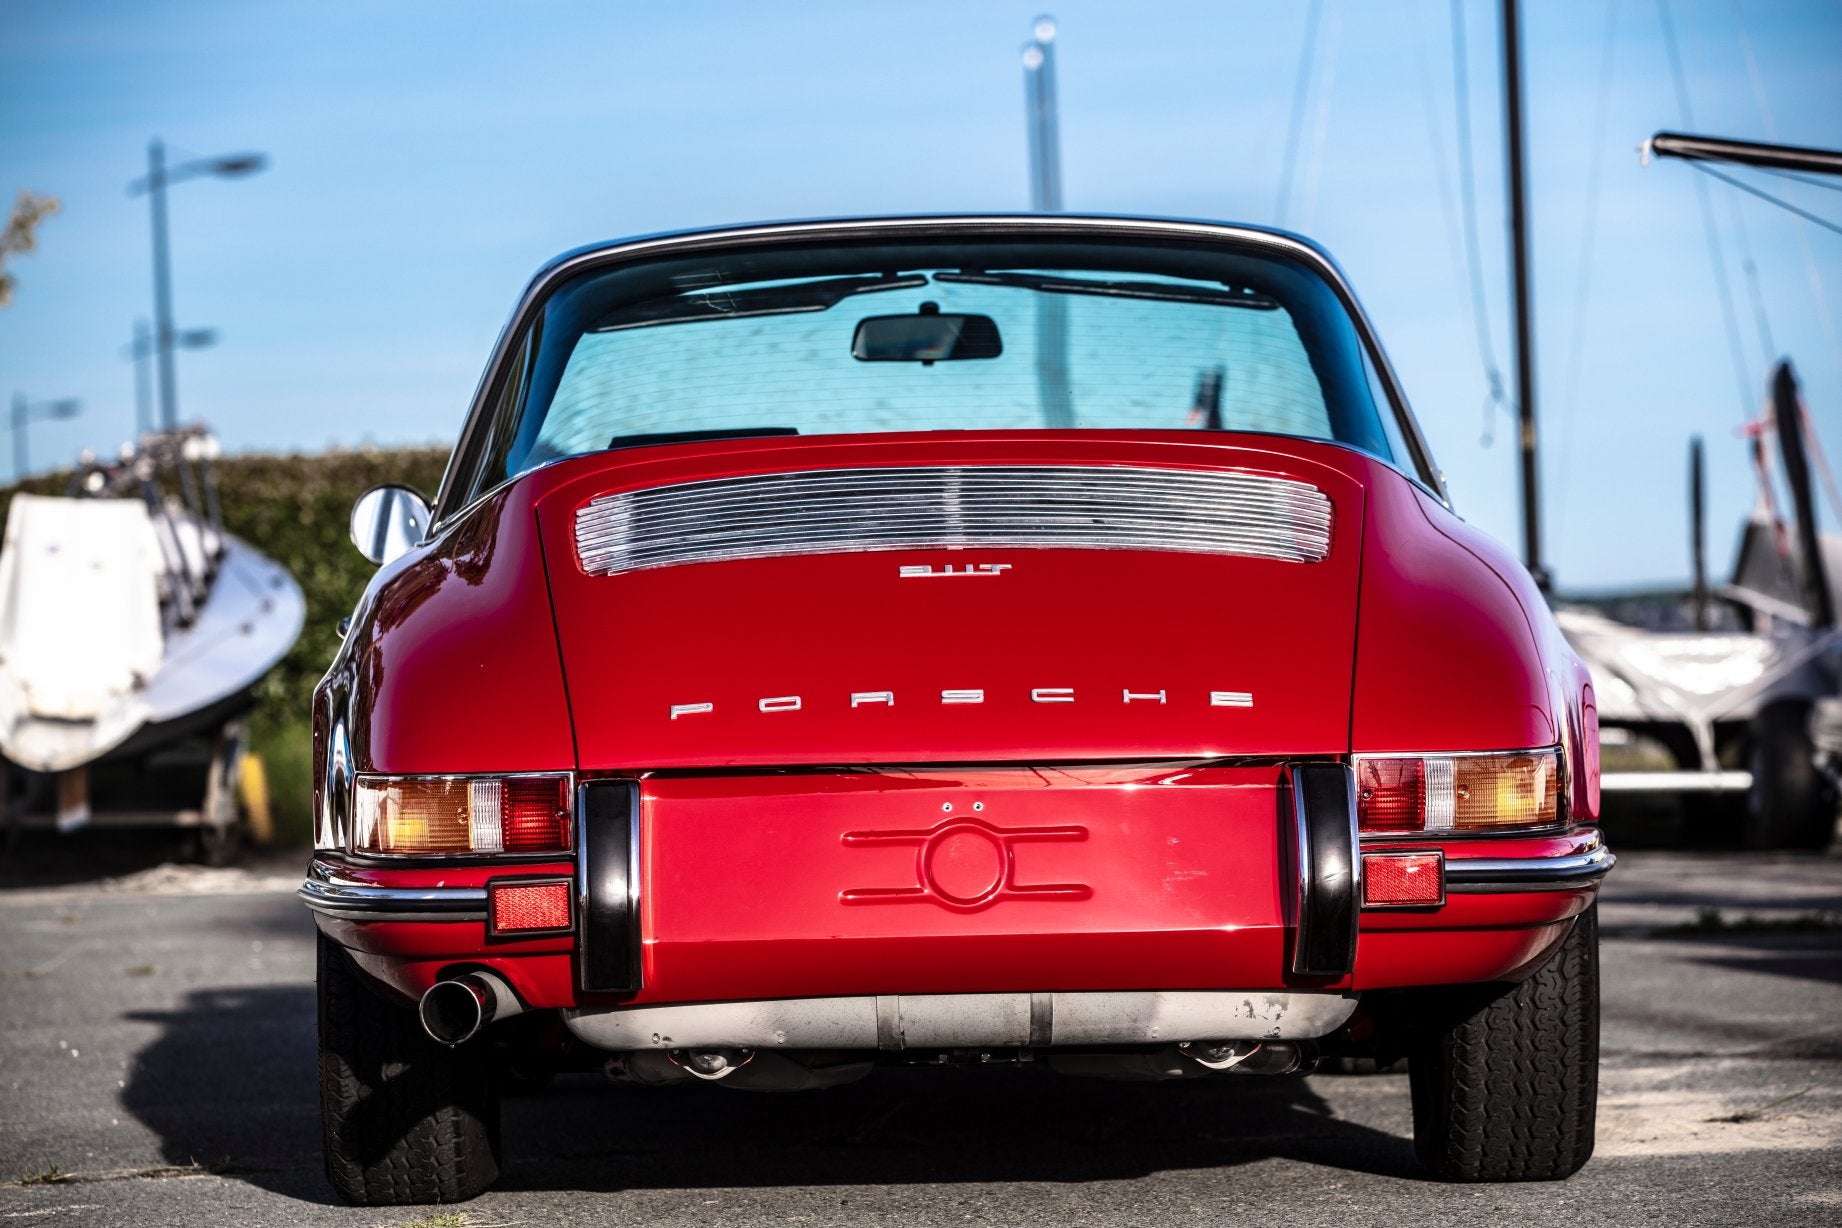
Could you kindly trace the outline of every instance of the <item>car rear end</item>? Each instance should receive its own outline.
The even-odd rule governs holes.
[[[303,889],[329,945],[322,974],[417,1018],[445,1087],[491,1078],[484,1055],[523,1045],[642,1084],[703,1080],[772,1090],[833,1086],[890,1061],[1032,1061],[1103,1078],[1201,1078],[1309,1070],[1323,1054],[1413,1052],[1427,1160],[1452,1177],[1566,1176],[1590,1154],[1590,1099],[1573,1083],[1555,1141],[1473,1161],[1461,1143],[1492,1128],[1451,1107],[1467,1027],[1560,974],[1578,988],[1594,891],[1610,860],[1595,831],[1590,699],[1529,584],[1449,515],[1382,360],[1332,265],[1296,240],[1208,226],[1006,220],[791,227],[613,249],[553,268],[514,319],[445,484],[435,532],[369,594],[356,639],[323,687],[317,735],[327,763],[321,847]],[[447,1195],[484,1187],[491,1107],[475,1096],[468,1174],[441,1167]],[[334,1182],[359,1201],[395,1201],[362,1164]],[[352,1111],[328,1108],[329,1155],[350,1156]],[[484,637],[467,609],[549,639]],[[567,741],[517,728],[561,711]],[[535,749],[510,760],[480,724]],[[427,1156],[410,1125],[391,1154]],[[1584,1045],[1580,1012],[1560,1042]]]

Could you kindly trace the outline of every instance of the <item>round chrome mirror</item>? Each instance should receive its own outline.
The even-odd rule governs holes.
[[[375,564],[382,565],[396,559],[421,542],[430,518],[430,507],[417,491],[401,485],[383,485],[367,490],[356,502],[351,513],[350,532],[353,543],[364,557]]]

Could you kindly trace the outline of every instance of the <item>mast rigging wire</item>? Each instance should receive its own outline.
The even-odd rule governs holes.
[[[1488,389],[1483,406],[1485,425],[1483,442],[1487,447],[1492,441],[1492,408],[1506,404],[1502,374],[1495,355],[1483,281],[1477,223],[1476,193],[1470,120],[1470,95],[1468,75],[1468,40],[1466,35],[1462,0],[1452,0],[1449,9],[1452,32],[1455,109],[1457,120],[1461,194],[1463,203],[1465,238],[1477,346]]]
[[[1276,225],[1284,225],[1290,200],[1292,181],[1309,88],[1322,0],[1312,0],[1307,14],[1298,70],[1275,210]]]
[[[1842,375],[1842,338],[1838,334],[1837,324],[1829,303],[1825,285],[1811,245],[1808,229],[1801,218],[1794,226],[1804,264],[1805,274],[1818,310],[1818,316],[1829,345],[1829,350],[1836,360],[1838,375]],[[1739,0],[1730,0],[1744,58],[1761,118],[1769,140],[1777,142],[1779,138],[1765,80],[1760,70],[1751,35]],[[1780,174],[1795,181],[1833,191],[1842,191],[1842,184],[1808,178],[1789,171],[1774,170],[1770,173]]]
[[[1705,183],[1695,180],[1698,202],[1728,339],[1731,361],[1744,417],[1751,418],[1752,397],[1738,320],[1712,205]],[[1674,25],[1667,0],[1657,0],[1657,12],[1682,120],[1691,132],[1696,127]]]
[[[1697,159],[1686,159],[1689,165],[1700,171],[1736,188],[1785,209],[1818,226],[1842,235],[1842,226],[1744,182],[1715,169],[1704,161]]]
[[[1608,0],[1602,39],[1600,72],[1592,135],[1588,148],[1590,157],[1573,314],[1573,327],[1562,404],[1567,411],[1559,420],[1556,440],[1562,481],[1570,471],[1571,426],[1578,413],[1578,388],[1582,363],[1603,168],[1605,161],[1605,138],[1616,43],[1617,0]],[[1564,496],[1559,500],[1564,511],[1573,505]]]

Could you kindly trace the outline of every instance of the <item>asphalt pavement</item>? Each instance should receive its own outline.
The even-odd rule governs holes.
[[[1625,851],[1602,897],[1604,1044],[1597,1156],[1567,1183],[1458,1187],[1427,1180],[1413,1159],[1404,1073],[1122,1085],[1060,1077],[1038,1067],[880,1071],[863,1083],[820,1093],[762,1096],[705,1085],[641,1090],[571,1075],[540,1096],[506,1103],[506,1173],[496,1190],[460,1208],[347,1208],[321,1177],[315,1084],[312,925],[291,893],[299,874],[286,862],[225,870],[159,865],[161,849],[119,855],[99,879],[83,854],[40,845],[0,856],[0,1225],[309,1224],[474,1228],[547,1223],[646,1224],[1219,1224],[1821,1224],[1842,1224],[1842,856]]]

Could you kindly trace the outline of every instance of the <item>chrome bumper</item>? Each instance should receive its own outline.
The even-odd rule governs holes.
[[[358,921],[484,921],[487,916],[487,893],[484,887],[387,887],[350,880],[316,863],[296,893],[318,915]]]
[[[1595,885],[1613,868],[1616,859],[1595,832],[1591,845],[1583,852],[1559,857],[1531,858],[1453,859],[1449,856],[1445,864],[1445,880],[1447,893],[1491,893],[1574,890]]]

